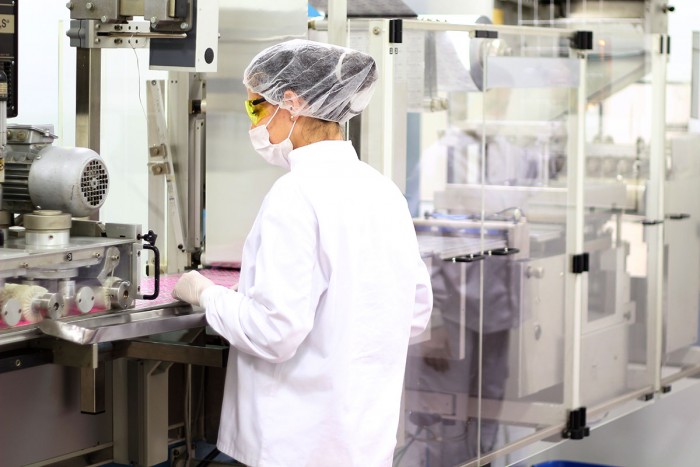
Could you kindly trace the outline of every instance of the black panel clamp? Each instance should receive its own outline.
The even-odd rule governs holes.
[[[482,260],[486,257],[482,254],[474,253],[476,254],[469,254],[445,259],[445,261],[449,262],[458,263],[456,262],[465,263],[469,263],[478,261]]]
[[[478,30],[474,31],[474,38],[489,39],[497,39],[498,37],[498,32],[496,31],[482,30]]]
[[[495,249],[488,251],[489,255],[498,256],[505,256],[517,254],[521,251],[517,248],[504,247],[504,248]]]
[[[403,26],[402,19],[390,19],[389,22],[389,43],[402,43],[402,34]]]
[[[574,274],[578,274],[589,271],[589,253],[581,253],[583,254],[573,255],[572,258],[572,271]]]
[[[593,31],[577,31],[571,38],[571,48],[579,50],[593,50]]]
[[[582,407],[578,409],[569,411],[569,416],[567,426],[562,432],[562,437],[567,439],[580,440],[590,435],[590,428],[585,425],[587,425],[586,418],[586,407]]]

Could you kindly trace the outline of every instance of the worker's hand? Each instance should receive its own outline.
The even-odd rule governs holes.
[[[172,293],[172,297],[178,300],[184,301],[196,306],[200,306],[200,298],[203,291],[216,284],[196,271],[190,271],[180,277]]]

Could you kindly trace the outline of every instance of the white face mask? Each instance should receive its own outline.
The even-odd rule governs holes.
[[[268,163],[290,170],[290,163],[288,157],[289,153],[293,150],[293,145],[290,139],[293,130],[297,120],[294,121],[287,138],[278,144],[274,144],[270,142],[269,135],[267,128],[276,115],[279,110],[279,106],[270,120],[266,125],[253,128],[249,130],[249,135],[254,148]]]

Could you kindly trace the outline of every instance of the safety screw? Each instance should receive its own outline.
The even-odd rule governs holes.
[[[183,30],[187,29],[189,26],[190,25],[186,22],[184,22],[180,24],[180,29]]]
[[[87,10],[93,10],[94,8],[94,4],[91,2],[87,2],[86,5],[85,4]]]

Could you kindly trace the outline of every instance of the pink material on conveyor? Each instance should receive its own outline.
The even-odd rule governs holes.
[[[182,274],[167,274],[160,277],[160,289],[158,298],[154,300],[135,300],[135,310],[153,307],[155,305],[164,305],[177,302],[171,295],[177,281]],[[240,274],[238,270],[224,269],[204,269],[198,271],[216,284],[230,288],[231,287],[238,284]],[[149,277],[141,280],[141,293],[145,295],[152,293],[153,289],[154,279]],[[13,329],[33,324],[22,319]],[[6,324],[0,320],[0,330],[9,328]],[[94,307],[90,313],[104,311],[102,308]]]
[[[160,281],[160,290],[158,298],[154,300],[136,300],[135,308],[140,309],[157,305],[169,304],[176,302],[171,295],[176,283],[182,274],[171,274],[161,276]],[[238,284],[240,274],[238,270],[218,269],[201,269],[200,273],[211,280],[216,284],[229,288]],[[147,295],[153,291],[153,278],[144,278],[141,283],[141,293]]]

